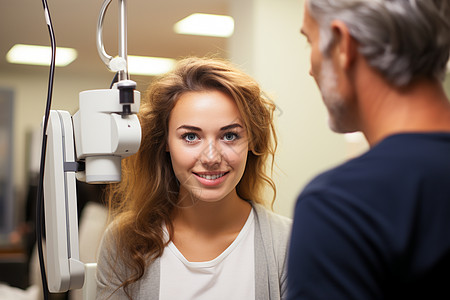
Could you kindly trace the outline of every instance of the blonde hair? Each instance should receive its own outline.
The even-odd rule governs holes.
[[[175,69],[153,82],[142,100],[139,115],[142,132],[141,146],[138,153],[124,160],[122,164],[122,181],[109,189],[109,198],[110,208],[115,218],[114,232],[117,244],[119,258],[131,272],[131,276],[122,283],[124,290],[143,276],[146,267],[156,258],[162,255],[165,245],[162,227],[164,223],[172,237],[173,227],[170,218],[178,199],[179,184],[173,171],[169,154],[166,150],[169,116],[176,102],[183,93],[193,91],[217,90],[228,94],[236,102],[249,137],[249,150],[245,171],[236,188],[237,193],[242,199],[266,205],[263,195],[266,185],[273,190],[272,205],[275,198],[276,190],[274,183],[267,173],[268,169],[273,170],[274,156],[277,145],[277,139],[273,123],[274,103],[263,96],[258,84],[251,77],[234,67],[225,60],[191,57],[179,61]]]

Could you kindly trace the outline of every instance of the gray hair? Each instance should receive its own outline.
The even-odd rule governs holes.
[[[330,49],[334,42],[334,38],[330,25],[333,20],[341,20],[348,26],[350,34],[359,42],[359,51],[367,60],[369,64],[380,72],[390,82],[397,86],[404,86],[408,84],[416,77],[436,78],[443,81],[450,52],[450,0],[307,0],[307,6],[310,13],[318,23],[320,27],[320,48],[324,55],[328,55]]]

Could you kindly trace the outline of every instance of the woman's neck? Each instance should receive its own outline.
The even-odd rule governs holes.
[[[188,207],[177,207],[173,215],[172,220],[174,230],[172,238],[172,242],[188,261],[208,261],[214,259],[229,247],[236,238],[246,222],[250,213],[252,208],[249,202],[243,200],[235,193],[219,201],[212,202],[198,201]]]
[[[194,231],[200,234],[213,235],[223,232],[239,232],[247,219],[251,209],[251,206],[249,202],[245,201],[238,196],[235,190],[227,196],[227,197],[219,201],[209,202],[198,200],[193,202],[190,206],[182,207],[177,207],[174,212],[172,219],[175,231],[184,230]]]

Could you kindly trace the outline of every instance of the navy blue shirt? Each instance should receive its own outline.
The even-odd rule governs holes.
[[[297,200],[288,259],[288,299],[325,299],[329,300],[352,299],[362,300],[379,299],[450,299],[450,133],[406,133],[390,136],[362,155],[318,176],[308,184]]]

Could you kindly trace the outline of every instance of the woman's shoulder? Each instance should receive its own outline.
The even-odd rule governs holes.
[[[273,235],[288,236],[290,232],[292,225],[292,219],[282,215],[276,213],[272,211],[260,204],[256,203],[252,203],[253,208],[262,231],[270,230]]]
[[[278,223],[281,225],[279,226],[284,226],[288,227],[292,225],[292,219],[288,217],[279,214],[267,208],[261,204],[257,203],[251,203],[258,217],[262,217],[266,218],[271,222]]]
[[[110,222],[107,226],[105,230],[101,239],[99,250],[100,255],[112,256],[117,257],[118,253],[124,251],[119,251],[119,249],[124,250],[120,243],[124,241],[120,237],[121,225],[119,221],[116,219]]]
[[[254,209],[257,226],[255,239],[256,243],[255,246],[256,254],[263,252],[267,263],[274,274],[284,274],[281,276],[285,276],[285,266],[292,225],[292,220],[289,218],[276,213],[259,204],[252,203]],[[274,270],[278,270],[278,273],[274,273]]]
[[[117,237],[115,232],[118,225],[113,222],[106,227],[106,228],[101,239],[99,248],[99,252],[100,256],[110,256],[114,255],[115,257],[117,250],[117,243],[116,245]]]

